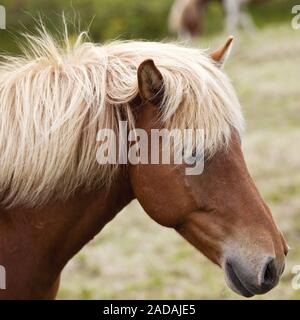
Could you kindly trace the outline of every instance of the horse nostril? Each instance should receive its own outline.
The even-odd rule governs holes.
[[[274,258],[270,258],[265,266],[262,276],[262,280],[261,285],[263,286],[270,287],[274,285],[277,281],[278,277],[276,268],[275,264],[275,260]]]

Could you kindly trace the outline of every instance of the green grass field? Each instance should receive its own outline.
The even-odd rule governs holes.
[[[243,148],[250,171],[258,187],[271,209],[291,248],[285,273],[279,285],[268,294],[256,297],[258,299],[300,299],[300,290],[294,290],[291,285],[293,275],[291,270],[294,265],[300,264],[300,146],[300,31],[295,31],[287,24],[268,26],[252,35],[240,34],[231,59],[225,69],[232,79],[243,107],[247,125],[247,129],[243,141]],[[102,299],[112,298],[135,299],[167,299],[239,299],[240,297],[227,288],[223,279],[223,272],[209,261],[172,230],[159,226],[146,215],[137,203],[133,202],[122,212],[88,245],[69,263],[63,274],[59,298]],[[224,37],[219,36],[212,39],[204,38],[199,44],[204,47],[215,45],[223,41]]]

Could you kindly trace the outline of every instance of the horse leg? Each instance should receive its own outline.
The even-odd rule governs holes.
[[[190,31],[186,28],[181,28],[178,34],[179,39],[186,41],[191,41],[192,39],[192,35]]]
[[[241,6],[239,1],[237,0],[225,0],[223,1],[226,17],[225,24],[226,32],[230,34],[234,33],[237,30],[239,22],[239,18]]]
[[[240,14],[240,23],[242,28],[246,31],[250,32],[254,32],[256,28],[253,20],[251,16],[251,15],[244,11],[243,10]]]

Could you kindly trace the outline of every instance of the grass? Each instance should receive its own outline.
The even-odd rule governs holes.
[[[243,148],[248,167],[257,185],[270,207],[291,248],[285,273],[278,286],[266,295],[256,297],[253,299],[300,299],[300,290],[294,290],[291,285],[293,275],[291,271],[294,265],[300,264],[300,155],[299,151],[300,131],[300,76],[299,72],[300,58],[300,45],[299,41],[300,31],[293,31],[288,24],[282,24],[257,31],[254,35],[241,34],[231,59],[225,69],[232,80],[243,106],[248,127],[243,142]],[[90,243],[71,261],[63,273],[59,298],[102,299],[112,298],[135,299],[145,298],[150,299],[237,299],[241,298],[226,287],[223,277],[223,272],[209,261],[171,230],[161,227],[147,217],[137,202],[133,202],[122,212]],[[202,39],[202,45],[210,44],[214,45],[223,41],[223,37],[219,36],[212,39]]]

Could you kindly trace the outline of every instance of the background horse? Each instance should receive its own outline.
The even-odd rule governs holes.
[[[28,34],[23,57],[4,56],[0,68],[0,129],[1,145],[0,188],[1,192],[0,237],[0,262],[6,268],[7,278],[6,290],[0,292],[1,298],[54,298],[58,289],[60,274],[68,261],[133,199],[137,199],[151,218],[164,226],[174,229],[213,262],[223,268],[227,284],[236,292],[246,297],[267,292],[277,284],[283,271],[287,246],[271,215],[270,211],[257,190],[246,168],[240,142],[243,123],[239,102],[229,80],[220,68],[231,45],[232,38],[221,48],[208,56],[205,51],[165,43],[133,42],[116,42],[102,46],[82,41],[82,34],[72,46],[66,34],[65,46],[62,46],[43,30],[38,38]],[[99,145],[96,139],[98,130],[108,127],[118,132],[118,120],[128,121],[130,128],[142,128],[150,134],[152,128],[203,129],[205,133],[205,168],[202,175],[186,176],[185,171],[186,165],[162,164],[115,165],[99,165],[95,159]]]
[[[176,0],[171,9],[169,19],[169,30],[173,33],[177,34],[180,38],[187,40],[199,35],[203,32],[203,22],[205,10],[210,1],[208,0]],[[231,34],[235,32],[239,26],[246,30],[254,30],[254,24],[250,15],[246,11],[244,7],[250,0],[222,0],[222,4],[226,15],[225,22],[225,26],[226,32]]]

